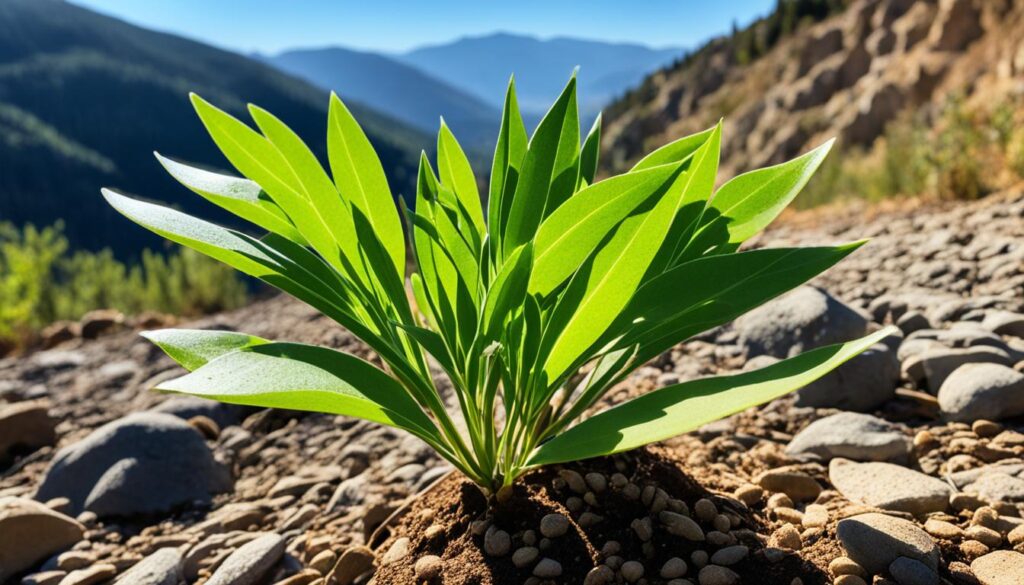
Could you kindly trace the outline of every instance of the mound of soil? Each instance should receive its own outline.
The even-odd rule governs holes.
[[[375,576],[376,584],[441,583],[448,585],[521,585],[525,583],[619,583],[618,577],[640,575],[649,585],[682,583],[679,578],[695,579],[709,558],[725,548],[736,558],[726,569],[736,574],[723,577],[767,585],[791,585],[797,577],[806,585],[827,584],[827,575],[812,563],[776,550],[767,552],[760,535],[767,527],[753,512],[735,499],[717,495],[704,488],[702,478],[689,475],[672,451],[655,447],[624,454],[539,470],[522,478],[506,501],[489,500],[475,485],[457,474],[450,475],[415,501],[377,552],[381,565]],[[547,538],[542,534],[542,520],[552,514],[569,520],[564,535]],[[417,578],[417,561],[432,554],[440,559],[440,575],[430,579]],[[540,566],[550,569],[556,561],[562,574],[548,577]],[[492,536],[491,547],[484,543],[496,530],[511,537]],[[677,514],[692,520],[679,522]]]

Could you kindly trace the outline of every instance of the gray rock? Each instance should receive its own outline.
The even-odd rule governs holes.
[[[9,577],[31,568],[41,561],[56,553],[69,548],[84,537],[85,529],[80,523],[35,501],[17,497],[2,497],[0,501],[0,583],[6,582]]]
[[[905,557],[899,557],[889,565],[889,572],[899,585],[939,585],[940,580],[938,573],[920,561]]]
[[[831,408],[863,412],[874,410],[894,397],[900,374],[900,366],[894,351],[883,344],[876,344],[826,375],[797,391],[796,396],[796,406]]]
[[[0,465],[9,461],[11,456],[21,451],[28,452],[44,446],[53,445],[56,439],[56,420],[49,415],[50,402],[45,400],[36,401],[18,402],[11,404],[0,404]]]
[[[918,515],[945,510],[953,491],[945,482],[917,471],[889,463],[877,462],[857,463],[844,459],[838,458],[832,460],[829,466],[829,479],[838,491],[852,501],[884,509],[906,512]]]
[[[205,416],[217,423],[221,429],[238,424],[246,417],[258,409],[250,407],[221,403],[216,401],[204,399],[193,396],[173,396],[150,410],[150,411],[171,414],[185,420],[198,416]]]
[[[901,316],[896,322],[897,327],[905,334],[908,335],[920,330],[932,328],[932,325],[926,316],[921,311],[908,311]]]
[[[795,290],[748,313],[736,320],[735,327],[739,334],[741,343],[746,349],[748,356],[767,355],[782,358],[792,356],[807,350],[860,337],[866,333],[869,321],[865,315],[840,301],[821,289],[807,286]]]
[[[988,313],[980,325],[986,329],[1000,335],[1007,335],[1020,338],[1024,338],[1024,315],[1007,311],[994,311]]]
[[[838,523],[837,536],[845,551],[847,556],[873,574],[882,574],[899,556],[919,561],[932,571],[938,571],[939,551],[931,537],[913,522],[877,513],[866,513],[843,519]]]
[[[255,585],[282,557],[284,553],[286,542],[282,536],[272,533],[267,533],[249,542],[230,554],[207,581],[205,585]]]
[[[126,585],[176,585],[183,580],[182,571],[182,565],[183,555],[178,549],[168,547],[160,549],[138,562],[127,571],[118,577],[116,583]]]
[[[972,422],[979,419],[998,420],[1024,414],[1024,375],[1005,365],[986,363],[982,364],[966,364],[955,370],[943,384],[938,393],[938,402],[944,418],[955,421]]]
[[[982,585],[1020,585],[1024,570],[1024,554],[1015,551],[999,550],[982,556],[974,560],[971,564],[971,569],[975,576]]]
[[[803,457],[810,456],[825,460],[841,457],[858,461],[906,461],[912,445],[911,439],[896,426],[882,419],[871,415],[849,412],[843,412],[823,418],[813,422],[794,437],[786,448],[786,453],[793,457]]]
[[[1003,473],[991,472],[983,475],[965,487],[964,492],[976,495],[983,500],[990,503],[1003,502],[1017,503],[1024,502],[1024,479]]]
[[[230,472],[217,462],[200,434],[181,419],[168,414],[145,412],[132,414],[101,427],[84,439],[60,450],[54,458],[36,494],[36,499],[44,501],[57,497],[67,497],[75,515],[87,509],[101,517],[162,513],[180,505],[196,502],[209,502],[212,494],[228,490],[231,486]]]
[[[920,354],[920,371],[926,381],[928,389],[932,394],[936,394],[949,376],[963,365],[989,363],[1007,366],[1012,365],[1009,355],[1001,349],[988,346],[979,346],[963,349],[932,349]],[[903,363],[903,369],[909,378],[919,380],[916,375],[911,363]]]

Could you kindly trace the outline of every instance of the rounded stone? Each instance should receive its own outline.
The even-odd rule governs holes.
[[[280,559],[284,553],[286,542],[282,536],[272,533],[267,533],[245,544],[229,555],[206,582],[206,585],[254,585],[259,582]]]
[[[686,562],[682,559],[678,557],[672,557],[666,561],[660,570],[659,575],[665,579],[672,579],[680,577],[686,574],[688,568]]]
[[[542,517],[540,524],[540,531],[543,536],[550,538],[555,538],[563,536],[568,530],[570,524],[568,518],[561,514],[549,514]]]
[[[441,558],[435,555],[426,555],[417,559],[414,565],[414,573],[417,579],[425,581],[435,581],[441,577],[443,564]]]
[[[1024,574],[1024,554],[1014,551],[1001,550],[987,554],[976,559],[971,563],[970,567],[978,581],[983,585],[1019,585]]]
[[[852,501],[884,509],[906,512],[917,515],[946,510],[953,490],[943,481],[916,471],[893,464],[880,462],[858,463],[843,459],[834,459],[829,466],[829,479],[838,491]]]
[[[917,560],[904,557],[898,557],[889,565],[889,572],[899,585],[938,585],[940,580],[937,572],[933,570],[923,563]]]
[[[932,570],[937,570],[939,558],[939,551],[931,537],[913,522],[879,513],[866,513],[843,519],[838,523],[837,536],[848,557],[872,574],[879,574],[887,570],[890,564],[901,556],[920,561]]]
[[[943,418],[955,421],[972,422],[979,419],[999,420],[1024,414],[1024,374],[1004,365],[993,363],[972,363],[960,366],[944,381],[938,393],[938,399]]]
[[[542,558],[533,569],[533,575],[540,578],[547,579],[555,578],[561,576],[562,572],[562,567],[559,562],[549,558]]]
[[[642,564],[636,561],[627,561],[621,567],[620,571],[624,579],[628,582],[632,583],[637,581],[643,577],[644,573],[644,568]]]
[[[85,527],[75,520],[51,509],[36,501],[13,497],[1,497],[0,502],[0,582],[4,582],[10,577],[32,567],[37,563],[56,553],[69,548],[84,537]]]
[[[699,571],[698,576],[699,585],[737,585],[740,581],[739,575],[730,569],[714,565],[707,565]]]
[[[811,457],[827,461],[837,457],[841,457],[858,461],[905,461],[911,449],[911,439],[895,425],[872,415],[850,412],[843,412],[814,421],[794,437],[785,449],[788,456],[795,457]]]
[[[524,568],[533,564],[539,556],[539,550],[534,547],[527,546],[516,549],[513,553],[512,558],[513,564],[518,568]]]

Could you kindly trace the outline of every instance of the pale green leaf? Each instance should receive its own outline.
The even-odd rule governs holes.
[[[485,230],[485,226],[479,192],[475,176],[468,159],[452,132],[442,121],[438,135],[437,150],[438,171],[442,183],[453,191],[467,211],[470,219],[481,237]]]
[[[645,394],[589,418],[543,444],[531,455],[529,466],[539,466],[612,454],[670,438],[732,414],[771,400],[809,384],[894,332],[891,327],[854,341],[816,349],[759,370],[735,375],[700,379],[671,386]]]
[[[210,361],[227,353],[256,345],[270,343],[267,340],[247,334],[230,331],[174,329],[164,329],[151,331],[144,331],[139,334],[160,347],[164,352],[187,370],[192,371],[204,365]]]

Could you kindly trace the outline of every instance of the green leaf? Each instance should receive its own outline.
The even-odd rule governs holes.
[[[405,275],[405,241],[396,206],[381,163],[371,143],[348,109],[336,94],[332,93],[330,100],[328,132],[328,157],[337,190],[367,217],[380,241],[390,256],[399,275]]]
[[[577,191],[584,184],[590,185],[594,183],[599,160],[602,120],[602,115],[600,112],[596,118],[591,129],[586,138],[582,147],[580,157],[579,178],[577,184]]]
[[[267,340],[247,334],[230,331],[174,329],[162,329],[164,330],[144,331],[139,334],[160,347],[164,352],[187,370],[192,371],[204,365],[210,361],[227,353],[256,345],[270,343]]]
[[[682,162],[690,158],[711,136],[715,132],[716,126],[704,131],[678,139],[654,151],[643,158],[630,170],[632,172],[666,164]]]
[[[699,196],[702,188],[690,188],[695,182],[704,180],[706,175],[701,162],[714,158],[717,165],[717,146],[720,133],[718,129],[695,157],[699,161],[690,171],[678,174],[669,186],[642,212],[627,217],[603,245],[572,278],[566,292],[555,308],[545,337],[551,348],[544,366],[549,381],[553,382],[577,363],[585,350],[601,337],[629,301],[665,240],[675,213],[683,204]]]
[[[191,373],[159,384],[156,390],[187,394],[233,404],[317,412],[352,416],[407,430],[421,436],[439,439],[435,427],[402,385],[379,369],[352,355],[321,347],[291,343],[270,343],[250,347],[222,355]]]
[[[865,243],[861,241],[834,247],[825,247],[762,249],[741,253],[701,258],[676,267],[642,285],[606,335],[605,339],[621,335],[618,348],[639,345],[638,362],[642,363],[694,335],[725,323],[783,293],[799,286],[826,270]]]
[[[530,278],[530,293],[546,296],[573,274],[613,228],[643,203],[659,192],[679,169],[679,164],[671,164],[609,178],[583,189],[543,221],[535,240],[535,262]]]
[[[489,340],[497,339],[498,332],[505,320],[523,304],[527,291],[527,287],[533,256],[533,246],[531,242],[513,251],[506,260],[487,293],[484,306],[482,322],[484,335]]]
[[[803,188],[826,157],[834,142],[830,140],[823,145],[800,157],[782,164],[741,174],[729,181],[719,189],[712,200],[712,208],[718,212],[719,220],[727,223],[730,243],[741,243],[769,225]]]
[[[442,183],[451,189],[465,208],[478,233],[481,238],[485,230],[485,226],[479,192],[474,174],[468,159],[451,131],[445,124],[442,118],[441,126],[438,135],[437,148],[438,170]]]
[[[517,103],[514,78],[510,78],[505,98],[502,120],[493,160],[489,185],[488,218],[488,232],[491,239],[491,249],[496,256],[501,254],[501,245],[521,164],[527,149],[527,133]]]
[[[894,328],[887,328],[858,340],[817,349],[755,371],[735,375],[700,379],[671,386],[645,394],[587,419],[540,446],[530,457],[529,466],[539,466],[612,454],[673,437],[732,414],[771,400],[809,384],[892,333]]]
[[[189,166],[154,153],[159,162],[171,176],[184,186],[218,206],[270,232],[277,233],[298,243],[305,244],[305,240],[292,223],[285,212],[266,194],[258,184],[250,180],[216,173]]]
[[[513,197],[502,244],[504,255],[508,256],[512,251],[533,238],[543,218],[572,194],[576,182],[579,147],[578,115],[576,105],[576,80],[574,76],[555,103],[541,121],[530,142],[522,164],[522,168]]]

